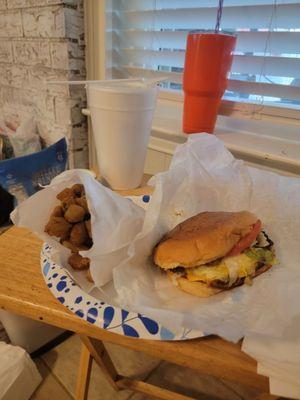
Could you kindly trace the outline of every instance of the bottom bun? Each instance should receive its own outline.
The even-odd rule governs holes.
[[[209,297],[225,290],[229,290],[235,287],[240,286],[245,283],[240,281],[238,284],[234,284],[229,288],[221,288],[213,287],[209,286],[204,283],[195,281],[189,281],[187,278],[180,276],[176,278],[176,275],[170,271],[166,271],[168,276],[172,282],[176,281],[180,289],[189,294],[203,298]],[[254,278],[259,275],[263,273],[272,267],[272,265],[265,265],[258,269],[255,274]]]
[[[185,292],[189,293],[189,294],[203,298],[209,297],[218,293],[224,290],[225,289],[216,288],[207,286],[205,283],[199,282],[192,282],[187,279],[183,277],[179,277],[177,280],[179,288]]]

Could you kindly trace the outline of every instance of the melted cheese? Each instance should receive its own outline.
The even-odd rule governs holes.
[[[241,266],[243,266],[243,261],[241,261],[240,257],[235,257],[229,257],[224,260],[224,262],[228,270],[229,276],[229,286],[233,286],[231,285],[239,278]]]
[[[204,266],[193,268],[186,269],[187,277],[188,281],[201,281],[209,283],[214,280],[218,280],[227,281],[231,284],[238,278],[249,276],[254,274],[257,261],[252,259],[245,254],[241,254],[233,257],[228,257],[221,260],[219,264],[211,266]]]

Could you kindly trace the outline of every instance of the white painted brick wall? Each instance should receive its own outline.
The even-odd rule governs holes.
[[[0,37],[19,37],[23,36],[23,29],[21,12],[18,10],[12,10],[10,11],[1,11],[0,16]]]
[[[81,113],[81,108],[86,106],[85,92],[83,88],[74,89],[64,85],[47,85],[47,81],[56,80],[85,79],[85,73],[83,4],[83,0],[0,0],[0,117],[11,121],[20,120],[29,115],[34,115],[38,122],[40,132],[47,144],[53,143],[63,135],[68,137],[70,152],[70,166],[87,168],[88,156],[86,119]]]
[[[7,9],[7,4],[6,0],[0,0],[0,10],[4,10]]]
[[[65,20],[66,24],[65,29],[66,27],[66,35],[70,38],[74,39],[73,38],[77,39],[78,38],[82,35],[84,34],[84,28],[83,13],[82,16],[78,16],[78,11],[71,8],[67,8],[65,11],[66,18]]]
[[[24,84],[28,83],[28,77],[27,70],[23,67],[12,64],[13,65],[7,64],[8,63],[2,64],[0,62],[0,85],[4,85],[8,86],[21,88]]]
[[[50,52],[51,58],[52,68],[57,69],[65,70],[69,71],[69,57],[65,55],[69,54],[68,53],[68,42],[54,42],[50,43]]]
[[[29,8],[22,10],[22,19],[24,32],[24,36],[34,38],[32,37],[55,38],[64,38],[66,30],[65,27],[65,16],[64,9],[60,6],[55,6],[51,7],[39,7]]]
[[[13,56],[12,43],[11,43],[8,41],[0,40],[0,62],[12,63],[13,61]]]
[[[14,63],[17,65],[22,65],[43,66],[50,67],[52,66],[50,54],[50,50],[49,43],[45,41],[38,41],[34,40],[28,41],[20,40],[16,40],[12,42],[13,48],[13,53]]]
[[[37,90],[41,90],[53,95],[54,96],[60,96],[65,97],[69,96],[69,89],[67,85],[47,85],[47,81],[62,80],[68,80],[69,76],[68,71],[64,70],[60,70],[51,68],[45,68],[37,66],[28,68],[27,66],[27,71],[28,81],[24,83],[24,87],[31,87]]]
[[[19,8],[24,8],[42,6],[57,4],[63,4],[61,3],[71,4],[76,3],[76,0],[69,0],[65,1],[55,0],[6,0],[7,2],[7,7],[8,9]]]
[[[70,113],[71,107],[71,102],[70,98],[59,97],[55,97],[54,99],[55,117],[55,121],[58,125],[62,125],[67,124],[71,125],[71,111]]]

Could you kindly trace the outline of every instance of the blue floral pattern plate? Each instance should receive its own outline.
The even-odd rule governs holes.
[[[128,311],[111,305],[92,296],[83,291],[74,281],[65,268],[55,263],[51,257],[51,247],[44,243],[41,253],[41,266],[43,275],[47,285],[52,293],[63,305],[80,318],[103,329],[119,334],[136,338],[156,340],[183,340],[197,338],[205,335],[203,332],[185,328],[182,328],[177,331],[171,331],[162,326],[159,322],[137,313]],[[137,204],[145,208],[151,197],[147,195],[134,199]]]

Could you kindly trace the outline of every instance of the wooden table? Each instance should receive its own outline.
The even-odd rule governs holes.
[[[69,311],[55,299],[46,286],[40,270],[40,252],[42,243],[34,234],[23,228],[13,227],[0,236],[0,307],[4,310],[74,332],[80,336],[82,343],[82,350],[77,383],[76,399],[86,399],[87,395],[92,359],[98,364],[115,390],[130,389],[163,399],[176,400],[187,400],[192,399],[141,381],[118,376],[111,360],[101,341],[113,343],[183,366],[195,369],[201,373],[236,382],[259,389],[263,392],[261,399],[275,399],[276,397],[269,395],[269,383],[267,378],[256,373],[256,361],[245,354],[240,350],[240,345],[231,343],[216,337],[210,337],[185,341],[169,342],[136,339],[123,336],[101,329],[84,321]],[[140,189],[133,194],[146,193]]]

